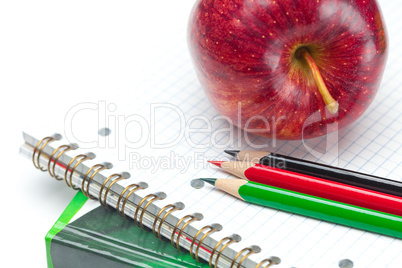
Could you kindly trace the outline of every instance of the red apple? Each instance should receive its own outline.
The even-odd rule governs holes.
[[[228,116],[235,125],[247,130],[252,130],[259,135],[279,139],[296,139],[316,137],[350,124],[362,115],[374,98],[381,81],[387,58],[388,44],[386,30],[378,4],[375,0],[198,0],[190,16],[188,35],[189,47],[197,74],[208,97],[217,110],[223,115]],[[314,124],[308,123],[313,114],[320,115]]]

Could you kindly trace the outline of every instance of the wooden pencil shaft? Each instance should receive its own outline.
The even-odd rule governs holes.
[[[258,151],[239,151],[236,156],[236,159],[241,161],[245,161],[257,163],[261,160],[260,159],[268,155],[269,153],[270,152]]]
[[[402,182],[400,182],[380,177],[358,172],[318,163],[279,154],[261,151],[233,151],[231,155],[235,154],[237,160],[254,162],[264,165],[287,170],[299,173],[321,178],[368,189],[396,196],[402,197]]]
[[[301,160],[296,158],[281,155],[273,153],[271,153],[260,159],[260,164],[274,167],[287,170],[312,176],[330,180],[351,185],[385,193],[402,197],[402,183],[384,178],[379,177],[357,172],[352,171],[331,166],[313,162]]]
[[[249,168],[244,172],[244,176],[251,181],[297,192],[332,200],[353,205],[375,210],[397,215],[402,216],[402,197],[387,194],[363,188],[311,176],[259,164],[254,164],[255,166]]]
[[[253,182],[249,182],[238,188],[238,194],[246,201],[252,203],[277,209],[339,224],[398,238],[402,238],[402,217],[363,208],[329,200],[269,186]]]
[[[255,166],[255,163],[250,162],[238,161],[230,161],[226,162],[222,162],[220,167],[227,172],[232,174],[240,178],[247,179],[247,178],[244,173],[248,169]]]

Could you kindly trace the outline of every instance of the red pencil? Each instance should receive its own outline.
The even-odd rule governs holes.
[[[397,215],[402,217],[402,198],[395,196],[362,188],[327,180],[276,168],[250,162],[234,161],[224,162],[226,161],[208,161],[218,166],[230,173],[239,177],[255,182],[293,191],[344,203]]]

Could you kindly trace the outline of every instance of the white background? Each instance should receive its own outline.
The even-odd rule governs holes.
[[[55,120],[64,120],[60,111],[66,111],[77,103],[104,100],[112,102],[111,95],[116,94],[116,98],[127,97],[127,102],[138,94],[145,94],[134,87],[142,72],[153,70],[152,53],[162,47],[169,36],[172,24],[186,26],[189,12],[193,4],[192,1],[60,1],[0,1],[0,74],[1,102],[0,108],[1,128],[1,200],[2,206],[1,223],[1,232],[2,250],[0,263],[15,267],[46,267],[45,235],[76,193],[62,183],[50,178],[48,173],[41,172],[35,169],[30,161],[19,154],[19,147],[23,144],[22,133],[25,127],[43,121],[49,122],[52,111],[59,111]]]

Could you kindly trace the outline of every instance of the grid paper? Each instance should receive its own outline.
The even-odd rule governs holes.
[[[358,267],[399,267],[402,262],[402,241],[391,238],[305,217],[245,203],[207,185],[200,189],[194,189],[190,184],[192,180],[201,177],[231,177],[206,163],[206,160],[229,160],[223,149],[232,148],[252,150],[256,148],[310,160],[322,162],[349,169],[401,181],[402,137],[401,108],[399,104],[402,100],[399,60],[402,56],[399,16],[400,5],[394,1],[380,1],[390,40],[390,50],[388,62],[379,92],[368,110],[353,124],[339,131],[337,142],[332,144],[325,155],[318,153],[326,150],[326,136],[310,140],[305,143],[298,141],[272,141],[252,135],[247,136],[255,146],[250,146],[246,141],[244,133],[235,127],[231,133],[223,132],[215,136],[210,135],[231,127],[226,121],[221,120],[206,98],[195,75],[188,52],[186,41],[187,14],[176,15],[180,18],[169,22],[171,31],[165,34],[166,38],[156,51],[144,51],[146,62],[152,62],[152,69],[146,68],[136,77],[135,88],[117,93],[112,90],[104,99],[94,99],[92,104],[106,107],[106,118],[91,110],[77,113],[72,126],[75,137],[69,136],[60,121],[65,118],[67,111],[52,114],[42,123],[48,127],[38,127],[32,130],[33,134],[59,132],[71,142],[77,142],[83,151],[92,151],[97,155],[96,162],[108,161],[114,164],[113,172],[128,171],[132,176],[123,185],[144,180],[149,184],[148,193],[163,191],[169,196],[161,202],[160,206],[180,201],[186,205],[186,209],[174,214],[179,218],[193,212],[203,213],[204,219],[193,226],[199,228],[212,223],[221,223],[223,230],[211,235],[218,240],[233,233],[239,234],[243,240],[232,247],[237,250],[252,245],[260,245],[262,252],[249,257],[255,261],[259,261],[270,256],[279,256],[282,261],[281,267],[337,267],[340,259],[349,259]],[[181,135],[182,123],[175,108],[183,114],[186,121],[185,125],[200,129],[209,127],[200,116],[211,120],[211,131],[186,132],[179,141],[175,138]],[[165,106],[156,110],[155,134],[150,133],[152,120],[151,104]],[[100,127],[109,127],[112,131],[109,137],[97,136]],[[104,148],[86,147],[84,142],[95,141],[108,145]],[[149,144],[153,141],[159,144],[175,142],[166,148],[156,148]],[[141,146],[135,147],[143,136],[148,137]],[[58,127],[49,127],[49,122],[60,122]],[[137,120],[142,120],[143,126],[148,124],[148,130],[141,127]],[[308,147],[313,148],[317,155],[309,154]],[[203,146],[194,149],[193,144]],[[192,5],[186,2],[189,11]],[[200,120],[187,121],[196,118]]]

